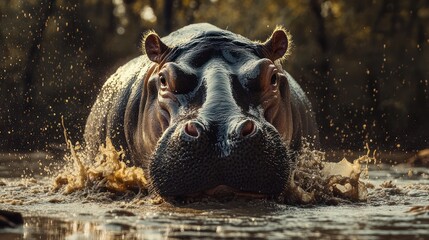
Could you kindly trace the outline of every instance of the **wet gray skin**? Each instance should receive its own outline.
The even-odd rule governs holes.
[[[310,104],[302,90],[288,73],[282,69],[280,61],[288,49],[288,38],[284,30],[277,28],[266,42],[258,43],[208,24],[194,24],[180,29],[161,39],[154,33],[149,33],[143,42],[145,54],[129,62],[108,79],[101,91],[88,119],[85,132],[85,139],[89,154],[93,156],[108,136],[116,147],[122,146],[134,165],[142,167],[149,178],[151,191],[164,197],[193,196],[203,193],[210,194],[220,191],[271,197],[279,195],[284,189],[289,178],[290,169],[296,154],[300,149],[303,136],[317,144],[317,129]]]

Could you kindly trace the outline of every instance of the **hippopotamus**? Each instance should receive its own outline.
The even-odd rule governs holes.
[[[122,66],[107,81],[102,88],[87,120],[84,137],[89,154],[97,152],[100,145],[110,138],[115,147],[123,147],[130,165],[142,167],[149,182],[149,191],[167,199],[214,193],[218,190],[245,195],[276,197],[283,193],[291,176],[291,170],[302,147],[302,139],[317,145],[318,130],[310,102],[298,84],[283,68],[281,64],[290,47],[289,33],[278,26],[265,42],[252,41],[242,36],[206,23],[187,25],[161,39],[153,30],[147,33],[142,42],[143,54]]]

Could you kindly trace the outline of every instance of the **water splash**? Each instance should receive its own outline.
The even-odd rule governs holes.
[[[68,138],[64,127],[64,134],[68,148],[70,153],[64,157],[68,163],[60,173],[54,178],[53,188],[56,192],[60,190],[65,194],[91,187],[95,189],[106,189],[115,192],[125,192],[130,190],[147,191],[148,182],[142,168],[136,167],[131,167],[126,164],[128,162],[125,158],[124,149],[116,150],[109,138],[106,139],[106,144],[101,146],[97,154],[94,159],[88,159],[87,155],[84,149],[77,143],[75,147]]]
[[[366,155],[356,159],[351,163],[344,159],[337,163],[327,162],[323,151],[312,150],[306,144],[304,149],[299,156],[285,192],[280,197],[278,201],[289,204],[338,204],[339,202],[366,201],[368,193],[366,184],[361,180],[361,176],[368,176],[368,163],[375,162],[374,154],[370,157],[370,150]],[[95,159],[87,159],[85,152],[79,144],[73,145],[65,133],[65,136],[70,153],[65,157],[69,164],[54,179],[53,189],[68,194],[73,192],[90,188],[97,191],[103,190],[122,193],[129,191],[138,191],[146,196],[148,192],[148,181],[142,168],[134,166],[127,166],[127,161],[123,149],[115,149],[110,139],[106,138],[106,144],[100,147]],[[151,202],[163,202],[156,196],[152,196],[156,200]]]
[[[293,204],[319,204],[323,203],[330,204],[338,204],[339,202],[356,201],[366,201],[368,196],[368,187],[360,178],[368,175],[368,163],[376,163],[375,152],[370,157],[370,151],[367,145],[368,150],[367,154],[356,159],[352,163],[344,158],[339,162],[327,162],[324,152],[316,150],[311,150],[306,143],[303,151],[299,156],[295,167],[292,172],[290,181],[285,192],[282,197],[283,202]]]
[[[81,160],[86,157],[85,151],[78,151],[81,149],[79,145],[74,146],[69,143],[71,153],[65,157],[68,162],[72,162],[72,165],[64,168],[62,172],[55,177],[53,189],[58,190],[62,189],[65,194],[70,193],[91,186],[95,186],[98,188],[104,188],[110,191],[119,192],[123,192],[135,189],[146,190],[148,182],[142,169],[134,166],[130,167],[126,165],[125,155],[122,149],[118,151],[113,145],[109,139],[106,140],[106,145],[101,146],[98,153],[93,161],[93,164],[85,165],[84,162],[91,162]]]

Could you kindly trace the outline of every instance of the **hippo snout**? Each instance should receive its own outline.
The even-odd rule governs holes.
[[[255,121],[250,119],[246,119],[239,122],[231,127],[229,127],[233,130],[228,133],[228,137],[233,137],[237,140],[244,138],[253,136],[257,132],[259,131],[259,127],[257,127]],[[195,140],[199,138],[202,134],[206,134],[205,131],[207,131],[203,124],[201,122],[194,120],[185,123],[183,129],[182,135],[190,140]]]
[[[273,196],[280,194],[286,185],[289,175],[289,168],[292,159],[276,130],[268,124],[263,124],[251,119],[241,119],[236,121],[231,121],[226,125],[215,123],[207,125],[198,120],[191,120],[175,126],[163,136],[150,164],[149,169],[152,185],[157,193],[164,197],[187,196],[205,192],[220,186],[225,186],[229,189],[235,189],[235,191]]]

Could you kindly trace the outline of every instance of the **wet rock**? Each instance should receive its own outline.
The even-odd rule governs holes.
[[[5,228],[13,228],[18,227],[18,226],[23,224],[23,218],[21,214],[21,213],[10,211],[4,210],[0,210],[0,229]]]
[[[416,167],[428,167],[429,169],[429,149],[426,149],[419,151],[416,155],[412,157],[407,161],[409,165]]]

